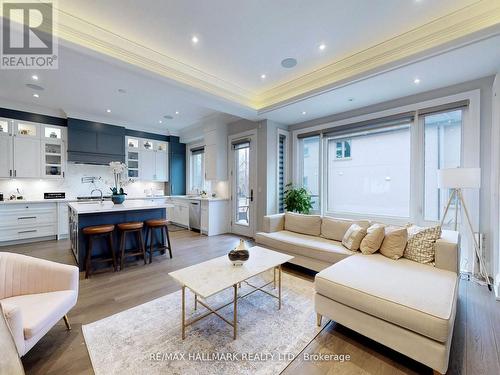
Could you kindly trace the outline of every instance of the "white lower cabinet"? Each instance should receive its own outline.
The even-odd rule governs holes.
[[[167,209],[167,219],[173,223],[185,227],[189,227],[189,208],[188,201],[181,199],[169,198],[167,201],[168,203],[173,205],[173,207]]]
[[[201,233],[210,236],[222,234],[229,232],[228,207],[228,201],[222,200],[202,200],[201,205]]]
[[[58,232],[58,228],[57,224],[58,220],[57,206],[56,203],[21,203],[0,204],[0,242],[16,241],[41,237],[56,236]]]
[[[58,239],[64,238],[68,238],[69,234],[69,215],[68,204],[63,202],[59,203],[57,203],[57,209],[58,215],[57,219],[58,225],[58,231],[57,235]]]

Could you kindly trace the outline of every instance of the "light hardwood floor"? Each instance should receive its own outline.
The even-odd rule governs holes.
[[[174,259],[155,257],[152,265],[144,266],[139,262],[118,273],[108,272],[94,275],[88,281],[81,276],[78,303],[69,315],[73,330],[68,332],[61,320],[22,360],[27,374],[93,374],[92,368],[81,331],[81,326],[181,289],[167,274],[171,271],[225,254],[238,243],[238,237],[231,235],[207,237],[186,231],[171,232]],[[460,283],[459,302],[448,374],[500,374],[500,302],[495,302],[493,295],[484,288],[463,279]],[[282,372],[287,375],[296,374],[431,374],[432,370],[350,330],[331,321],[303,351],[309,353],[349,353],[352,359],[348,362],[307,362],[300,355]],[[10,251],[69,264],[75,264],[67,241],[48,241],[2,248],[0,251]],[[313,274],[294,267],[285,267],[285,271],[313,281]]]

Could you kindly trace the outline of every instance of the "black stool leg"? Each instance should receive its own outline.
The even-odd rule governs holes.
[[[153,229],[152,227],[149,228],[150,238],[150,251],[149,249],[150,255],[150,259],[149,261],[150,265],[152,263],[153,255],[153,246],[154,242],[153,235],[154,234]]]
[[[87,245],[86,264],[86,268],[85,277],[86,279],[90,278],[91,274],[91,263],[92,243],[92,235],[89,235],[87,239],[88,241]]]
[[[111,231],[108,235],[108,240],[109,250],[111,254],[112,261],[114,272],[118,271],[117,270],[117,265],[116,258],[113,241],[113,234]]]
[[[146,257],[145,247],[143,239],[143,234],[142,229],[143,228],[139,229],[137,235],[138,235],[138,239],[140,244],[140,248],[142,252],[144,263],[145,264],[147,264]]]
[[[160,229],[161,244],[161,248],[164,248],[160,251],[163,252],[166,256],[166,247],[164,231],[164,227],[160,227],[159,229]]]
[[[170,258],[171,260],[172,258],[172,252],[170,240],[168,227],[166,226],[165,225],[164,229],[167,240],[168,247]]]
[[[126,232],[124,231],[121,232],[120,241],[120,255],[121,253],[120,260],[120,271],[124,269],[125,253],[125,248]]]

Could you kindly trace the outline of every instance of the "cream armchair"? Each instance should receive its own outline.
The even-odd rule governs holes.
[[[79,272],[77,267],[39,259],[14,253],[0,252],[0,302],[19,354],[21,356],[25,355],[59,320],[64,319],[67,328],[71,329],[69,322],[66,315],[76,304],[78,295]]]

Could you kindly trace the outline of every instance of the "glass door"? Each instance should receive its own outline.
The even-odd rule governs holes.
[[[232,233],[250,237],[253,236],[255,229],[255,212],[254,208],[256,199],[255,195],[256,191],[254,187],[255,179],[255,157],[253,136],[246,138],[233,141],[231,145],[232,153],[232,225]]]
[[[42,141],[42,154],[43,152],[42,161],[42,178],[60,178],[64,177],[63,158],[64,153],[63,148],[63,143],[56,141],[52,142],[48,141]]]

